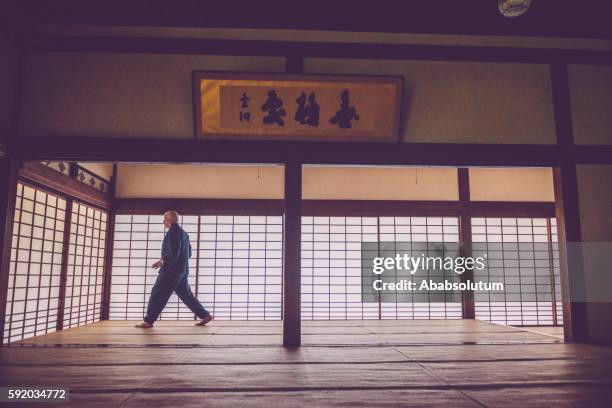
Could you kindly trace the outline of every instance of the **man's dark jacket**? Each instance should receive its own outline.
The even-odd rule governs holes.
[[[165,234],[162,246],[162,257],[164,264],[160,270],[160,273],[180,274],[184,273],[188,273],[189,268],[188,261],[192,254],[191,247],[188,234],[176,223],[173,224]]]

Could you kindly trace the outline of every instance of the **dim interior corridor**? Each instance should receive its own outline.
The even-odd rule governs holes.
[[[193,407],[212,406],[233,407],[243,405],[267,407],[274,406],[346,406],[347,399],[355,406],[401,406],[504,407],[510,395],[518,395],[535,406],[601,406],[602,401],[612,402],[609,389],[612,384],[612,349],[564,342],[560,339],[520,329],[473,320],[389,320],[349,321],[302,321],[302,347],[294,350],[281,347],[282,323],[277,321],[213,321],[209,327],[194,327],[192,321],[160,321],[152,330],[140,331],[133,328],[134,321],[103,321],[23,340],[0,349],[1,373],[4,383],[12,385],[47,383],[53,378],[71,390],[70,407],[103,407],[170,406]]]

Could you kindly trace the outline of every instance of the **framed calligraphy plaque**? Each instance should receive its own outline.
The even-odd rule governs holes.
[[[193,82],[195,133],[196,138],[221,139],[316,140],[321,141],[362,141],[397,142],[399,134],[403,85],[403,77],[381,76],[347,76],[233,73],[193,71]]]

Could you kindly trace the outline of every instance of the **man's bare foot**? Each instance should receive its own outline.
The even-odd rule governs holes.
[[[152,328],[153,326],[153,325],[147,322],[143,321],[143,322],[134,326],[134,327],[139,328]]]
[[[203,326],[205,325],[212,320],[213,320],[213,316],[210,314],[208,314],[199,322],[194,325],[197,326]]]

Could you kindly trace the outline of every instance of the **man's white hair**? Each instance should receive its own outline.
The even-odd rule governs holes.
[[[180,216],[178,212],[174,210],[168,210],[163,214],[165,218],[167,215],[170,216],[174,224],[175,223],[179,223],[180,219]]]

